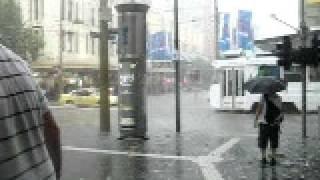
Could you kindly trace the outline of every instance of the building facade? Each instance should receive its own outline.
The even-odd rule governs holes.
[[[307,0],[306,2],[305,0],[306,6],[305,5],[306,9],[305,15],[307,24],[310,28],[312,30],[319,30],[320,28],[320,0]]]
[[[99,59],[99,38],[92,36],[99,33],[99,10],[100,0],[60,0],[56,1],[48,0],[18,0],[20,5],[23,19],[26,26],[31,27],[38,33],[43,36],[44,43],[44,47],[38,59],[33,61],[32,66],[33,70],[47,82],[51,82],[48,86],[55,86],[49,79],[53,80],[58,71],[62,69],[64,75],[65,87],[65,91],[68,91],[68,85],[72,89],[84,86],[97,86],[98,81]],[[111,57],[110,69],[117,69],[117,65],[116,58]]]

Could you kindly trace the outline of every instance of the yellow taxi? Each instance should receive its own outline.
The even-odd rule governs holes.
[[[98,89],[92,88],[84,88],[82,89],[74,90],[67,94],[62,94],[59,99],[59,104],[62,105],[69,104],[73,104],[79,106],[99,106],[100,102],[100,93]],[[110,93],[109,97],[110,101],[110,105],[117,105],[118,103],[118,97],[113,95]]]

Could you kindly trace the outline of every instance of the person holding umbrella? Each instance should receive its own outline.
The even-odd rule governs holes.
[[[257,108],[256,115],[254,123],[255,128],[259,127],[258,146],[260,148],[262,157],[261,162],[262,166],[265,166],[267,164],[266,151],[268,143],[269,142],[271,149],[271,158],[270,165],[272,166],[276,165],[276,153],[278,146],[279,148],[279,143],[280,125],[283,120],[282,105],[282,101],[280,96],[275,93],[285,89],[286,87],[285,83],[281,80],[271,77],[260,77],[254,79],[250,81],[245,84],[245,88],[251,93],[259,94],[263,94],[260,102]],[[258,117],[262,116],[262,118]]]

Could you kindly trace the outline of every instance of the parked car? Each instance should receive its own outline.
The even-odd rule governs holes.
[[[84,88],[82,89],[74,90],[67,94],[62,94],[59,99],[59,103],[62,105],[68,104],[72,104],[80,106],[99,106],[100,102],[100,93],[98,89],[94,88]],[[110,105],[117,105],[118,103],[118,97],[111,94],[109,96],[110,101]]]

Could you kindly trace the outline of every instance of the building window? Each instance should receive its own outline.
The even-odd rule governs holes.
[[[94,8],[91,8],[91,25],[94,26],[95,24],[95,12]]]
[[[66,35],[66,40],[65,51],[69,52],[73,52],[73,33],[69,32],[67,32]]]
[[[45,44],[44,39],[44,31],[41,27],[40,29],[34,29],[32,30],[33,32],[36,36],[41,38],[41,42],[38,43]],[[44,53],[43,52],[43,48],[40,49],[40,54]]]
[[[68,20],[71,21],[72,21],[73,9],[73,4],[72,0],[69,0],[68,9]]]
[[[92,50],[91,48],[91,52],[94,56],[95,52],[95,39],[93,38],[91,38],[91,46]]]
[[[30,0],[29,9],[28,14],[29,12],[29,19],[32,20],[33,18],[33,2],[34,1]]]
[[[279,79],[280,77],[280,68],[277,66],[260,66],[258,72],[258,76],[272,76]]]
[[[62,8],[62,12],[61,17],[62,15],[61,20],[65,20],[65,0],[62,0],[61,3],[62,3],[62,7],[60,8]]]
[[[77,1],[76,6],[76,20],[80,20],[79,17],[79,3]]]
[[[30,3],[31,1],[30,10],[30,17],[31,19],[36,21],[40,20],[41,16],[42,18],[43,12],[43,1],[41,0],[31,0]]]
[[[79,53],[79,33],[77,33],[75,37],[75,52],[78,53]]]
[[[86,54],[90,53],[89,52],[89,35],[87,33],[86,38]]]
[[[66,34],[64,30],[63,32],[62,30],[61,35],[63,38],[62,37],[62,42],[59,42],[62,44],[58,45],[63,47],[60,47],[64,53],[66,50],[66,46],[65,41],[66,43],[65,37],[66,39]]]
[[[34,11],[34,16],[35,20],[39,20],[39,0],[34,0],[34,8],[35,6]]]
[[[289,69],[291,70],[285,70],[284,75],[284,80],[287,82],[301,82],[301,68],[298,66],[293,66]]]

